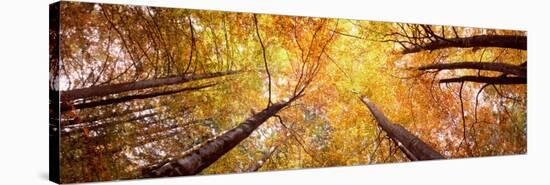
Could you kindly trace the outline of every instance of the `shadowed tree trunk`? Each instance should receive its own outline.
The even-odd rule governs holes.
[[[181,135],[182,131],[186,130],[190,127],[199,124],[211,119],[201,119],[199,120],[195,120],[182,124],[175,124],[158,128],[151,128],[147,130],[141,130],[125,134],[121,133],[122,134],[117,136],[125,138],[124,142],[114,142],[113,144],[111,139],[100,136],[89,137],[89,139],[93,139],[94,146],[104,146],[106,149],[105,153],[117,153],[122,151],[128,148],[130,149],[143,146],[152,143],[174,137],[179,134]]]
[[[507,77],[505,76],[495,77],[475,76],[462,76],[462,77],[443,79],[439,80],[439,83],[457,83],[469,81],[470,82],[484,83],[491,84],[527,84],[527,79],[522,77]]]
[[[82,130],[85,128],[88,129],[96,129],[119,124],[124,123],[132,122],[140,120],[158,115],[157,111],[153,113],[149,113],[138,116],[128,119],[119,121],[115,121],[111,122],[101,123],[90,125],[75,125],[75,127],[70,127],[66,128],[70,130],[67,131],[64,131],[64,133],[71,133]]]
[[[520,65],[515,65],[502,63],[488,62],[457,62],[455,63],[447,63],[433,64],[422,66],[417,69],[422,70],[442,70],[465,69],[471,69],[484,70],[501,72],[507,74],[511,74],[516,75],[522,77],[526,77],[527,73],[527,70],[526,66]]]
[[[150,169],[151,168],[144,169],[142,173],[144,177],[182,176],[187,175],[193,175],[199,173],[204,169],[209,166],[245,139],[257,128],[268,119],[273,116],[283,108],[290,104],[290,103],[298,97],[295,97],[286,102],[281,102],[273,104],[260,112],[253,115],[240,124],[236,127],[223,133],[223,134],[194,147],[190,150],[186,151],[183,157],[160,165],[156,165]]]
[[[509,48],[514,49],[527,50],[527,36],[505,35],[478,35],[476,36],[458,38],[438,39],[438,40],[417,46],[414,46],[409,48],[405,48],[402,52],[404,54],[412,53],[429,50],[434,50],[447,48],[454,47],[460,48],[481,47],[490,47]]]
[[[137,109],[127,109],[120,112],[109,113],[105,113],[101,115],[96,116],[92,116],[81,119],[79,123],[86,123],[95,122],[101,120],[103,120],[116,117],[121,117],[126,116],[133,113],[136,113],[148,110],[154,109],[156,107],[149,105],[147,105]]]
[[[154,130],[159,130],[159,131],[165,128],[170,128],[168,127],[176,128],[177,125],[181,126],[183,126],[176,123],[172,124],[162,124],[168,122],[175,120],[175,117],[166,117],[168,118],[163,118],[163,119],[145,123],[140,123],[140,125],[144,125],[137,128],[133,129],[133,131],[125,131],[121,133],[118,133],[118,136],[122,136],[130,138],[153,134],[158,132]],[[89,137],[98,140],[100,140],[106,135],[110,133],[106,133],[102,132],[104,133],[99,133],[93,136]],[[193,121],[189,122],[192,123]]]
[[[125,137],[131,138],[135,138],[141,136],[152,136],[160,134],[177,128],[181,128],[185,129],[190,127],[191,126],[213,120],[210,118],[208,119],[202,119],[194,120],[181,124],[183,123],[177,123],[169,125],[160,125],[155,127],[151,127],[143,128],[137,131],[130,133]]]
[[[126,138],[130,138],[134,140],[133,143],[125,144],[121,146],[116,146],[111,149],[110,152],[115,153],[119,152],[123,150],[127,147],[131,148],[140,147],[152,143],[170,138],[172,138],[177,135],[181,133],[181,131],[185,130],[194,125],[200,124],[212,119],[202,119],[200,120],[195,120],[188,122],[183,125],[178,124],[169,126],[162,128],[156,129],[153,131],[146,131],[138,133],[132,133]],[[139,136],[144,136],[144,139],[138,139]]]
[[[91,102],[78,104],[74,105],[74,109],[81,109],[92,108],[94,107],[107,105],[125,102],[135,100],[151,98],[160,96],[169,95],[180,93],[182,92],[198,90],[214,86],[215,84],[207,84],[209,85],[204,85],[200,86],[183,88],[182,89],[170,90],[145,94],[131,95],[118,98],[109,99]],[[66,110],[61,110],[64,111],[68,111]]]
[[[387,134],[398,146],[404,154],[406,154],[407,158],[412,161],[422,160],[445,159],[441,154],[436,151],[427,144],[401,126],[397,124],[390,122],[381,111],[379,111],[375,105],[365,96],[360,99],[368,108],[378,123],[378,124]]]
[[[60,177],[61,170],[60,164],[61,160],[60,149],[60,125],[61,115],[59,111],[60,106],[59,91],[59,74],[60,64],[59,66],[61,38],[60,36],[61,26],[61,2],[57,2],[49,5],[49,164],[49,180],[59,184],[62,183]]]
[[[135,82],[122,83],[118,84],[106,85],[95,86],[81,89],[77,89],[65,91],[61,92],[61,101],[69,101],[77,99],[82,98],[97,96],[102,96],[136,90],[169,85],[179,84],[191,81],[213,78],[233,74],[239,73],[241,71],[229,71],[225,72],[221,72],[200,74],[188,74],[179,76],[156,79],[146,80]]]

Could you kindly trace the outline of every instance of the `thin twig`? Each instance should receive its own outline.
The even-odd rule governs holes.
[[[257,19],[256,14],[253,15],[256,31],[256,33],[262,49],[263,59],[265,68],[268,78],[268,90],[269,96],[267,108],[268,107],[272,105],[272,101],[271,99],[272,95],[271,86],[271,75],[268,67],[268,63],[267,63],[265,47],[259,32],[258,24],[258,20]]]

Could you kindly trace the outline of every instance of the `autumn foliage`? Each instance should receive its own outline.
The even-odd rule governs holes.
[[[526,33],[522,31],[304,17],[103,4],[63,2],[60,6],[58,42],[59,56],[49,60],[60,65],[49,69],[57,83],[50,83],[50,90],[60,94],[60,153],[61,181],[67,183],[165,176],[230,173],[404,162],[413,160],[442,159],[518,154],[524,154],[527,149],[526,129],[527,63]],[[375,112],[383,116],[390,126],[384,126]]]

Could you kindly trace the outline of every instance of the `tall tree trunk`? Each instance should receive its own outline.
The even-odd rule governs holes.
[[[258,127],[268,119],[285,107],[296,98],[296,97],[286,102],[282,102],[273,104],[267,108],[247,119],[236,127],[226,132],[221,135],[203,143],[186,152],[181,158],[165,163],[160,166],[153,167],[153,169],[143,169],[143,176],[146,177],[180,176],[197,174],[220,158],[222,156],[233,148],[246,138]]]
[[[167,131],[173,130],[177,128],[187,129],[188,128],[194,125],[196,125],[207,122],[208,121],[213,119],[210,118],[208,119],[202,119],[194,120],[184,123],[178,123],[170,125],[161,125],[153,127],[142,128],[137,131],[129,133],[128,134],[128,135],[124,137],[128,138],[136,138],[142,136],[153,136],[161,134]]]
[[[182,92],[198,90],[214,86],[215,84],[210,84],[206,85],[198,86],[194,87],[190,87],[179,89],[156,92],[145,94],[132,95],[116,98],[96,101],[92,102],[77,104],[74,105],[74,109],[81,109],[92,108],[94,107],[107,105],[125,102],[135,100],[151,98],[160,96],[169,95],[180,93]],[[68,111],[63,109],[62,109],[62,111]]]
[[[399,147],[404,154],[412,161],[422,160],[445,159],[441,154],[436,151],[427,144],[401,126],[397,124],[390,122],[381,111],[379,111],[375,105],[365,96],[361,97],[361,101],[366,105],[378,123],[378,124],[387,134]]]
[[[401,52],[404,54],[419,52],[428,50],[428,51],[447,48],[454,47],[460,48],[483,47],[490,47],[509,48],[514,49],[527,50],[527,36],[505,35],[478,35],[475,36],[459,38],[439,39],[435,41],[425,44],[419,46],[415,46],[410,48],[406,48]]]
[[[510,74],[515,75],[522,77],[526,77],[527,71],[526,66],[501,63],[491,62],[458,62],[454,63],[443,63],[433,64],[422,66],[417,69],[422,70],[442,70],[465,69],[470,69],[485,70],[501,72],[506,74]]]
[[[80,124],[87,123],[95,122],[101,120],[110,119],[110,118],[127,116],[127,115],[136,113],[148,110],[154,109],[155,107],[151,105],[145,105],[145,106],[135,109],[127,109],[120,111],[122,112],[118,112],[110,113],[112,112],[101,114],[103,115],[91,116],[80,119]]]
[[[97,96],[102,96],[136,90],[169,85],[179,84],[191,81],[213,78],[233,74],[239,73],[241,71],[229,71],[225,72],[208,73],[200,74],[188,74],[179,76],[156,79],[146,80],[135,82],[122,83],[118,84],[106,85],[95,86],[81,89],[77,89],[65,91],[61,92],[61,101],[69,101],[77,99],[82,98]]]
[[[116,146],[112,148],[109,152],[113,153],[117,153],[123,150],[126,146],[130,148],[140,147],[151,143],[167,139],[172,138],[176,135],[180,134],[182,130],[185,130],[194,125],[202,123],[211,119],[203,119],[199,120],[196,120],[186,123],[183,125],[174,125],[152,131],[146,131],[138,133],[132,133],[125,138],[132,138],[133,143],[125,144],[121,146]],[[148,136],[143,139],[138,139],[137,136]]]
[[[59,72],[60,66],[59,62],[60,56],[60,43],[61,39],[60,35],[61,27],[60,18],[61,12],[60,8],[61,6],[61,2],[57,2],[49,5],[49,180],[61,184],[60,175],[61,170],[60,167],[60,159],[61,161],[60,152],[60,125],[61,115],[59,110],[60,106],[59,91]]]
[[[459,83],[468,81],[471,82],[483,83],[492,84],[527,84],[527,79],[523,77],[509,77],[503,76],[495,77],[475,76],[460,76],[462,77],[443,79],[439,80],[439,83]]]
[[[132,122],[140,120],[158,115],[157,111],[153,113],[149,113],[134,117],[129,119],[118,121],[108,122],[99,124],[87,125],[89,124],[83,125],[75,125],[75,127],[67,127],[68,131],[64,131],[64,134],[62,135],[66,135],[69,133],[73,133],[77,131],[83,130],[84,128],[89,129],[94,129],[103,128],[107,126],[117,125],[118,124]]]

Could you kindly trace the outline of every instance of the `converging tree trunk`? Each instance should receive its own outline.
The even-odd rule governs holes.
[[[367,97],[363,96],[361,100],[368,108],[378,123],[378,124],[387,134],[398,146],[402,152],[406,155],[409,160],[413,161],[422,160],[445,159],[443,156],[432,148],[430,146],[401,126],[397,124],[393,123],[380,111],[377,108]]]
[[[117,153],[127,148],[133,149],[131,148],[141,147],[151,143],[157,142],[171,138],[179,134],[181,135],[183,131],[189,129],[189,127],[202,123],[209,119],[203,119],[199,120],[195,120],[187,123],[183,125],[174,125],[152,131],[143,132],[137,133],[131,133],[126,137],[132,139],[132,143],[123,143],[122,145],[113,147],[109,152],[113,153]],[[143,139],[139,139],[140,135],[144,137]]]
[[[69,101],[77,99],[82,98],[97,96],[103,96],[135,90],[143,89],[162,86],[166,85],[170,85],[179,84],[191,81],[213,78],[233,74],[239,73],[241,71],[228,71],[224,72],[220,72],[199,74],[188,74],[179,76],[156,79],[146,80],[135,82],[122,83],[118,84],[106,85],[95,86],[86,88],[70,90],[61,92],[61,101]]]
[[[204,123],[212,119],[209,119],[211,118],[207,119],[199,119],[190,121],[182,124],[183,123],[179,123],[168,125],[162,125],[151,127],[147,127],[143,129],[128,133],[127,137],[130,138],[136,138],[142,136],[155,136],[163,133],[167,131],[173,130],[177,128],[187,129],[192,126]]]
[[[412,53],[429,50],[434,50],[447,48],[454,47],[460,48],[483,47],[488,47],[509,48],[514,49],[527,50],[527,36],[511,35],[476,35],[476,36],[457,38],[438,39],[435,41],[420,45],[411,47],[410,48],[406,48],[401,52],[404,54]]]
[[[197,174],[220,158],[222,156],[233,148],[246,138],[257,128],[268,119],[273,116],[283,108],[290,104],[296,97],[286,102],[281,102],[273,104],[260,112],[253,115],[240,124],[236,127],[223,133],[223,134],[194,147],[186,152],[181,158],[167,162],[161,165],[157,165],[152,169],[148,168],[143,170],[143,176],[148,177],[178,176],[191,175]]]
[[[109,99],[90,102],[85,103],[77,104],[74,105],[74,109],[81,109],[92,108],[94,107],[107,105],[125,102],[135,100],[151,98],[155,97],[175,94],[183,92],[190,91],[198,90],[214,86],[215,84],[207,84],[209,85],[205,85],[193,87],[188,87],[180,89],[170,90],[145,94],[131,95],[118,98]],[[62,109],[62,111],[67,111],[67,109]]]
[[[489,62],[457,62],[453,63],[443,63],[433,64],[422,66],[417,69],[422,70],[443,70],[466,69],[471,69],[484,70],[500,72],[508,74],[516,75],[522,77],[526,77],[527,73],[527,69],[526,66],[520,65],[515,65],[503,63]]]
[[[115,125],[119,124],[132,122],[144,119],[151,117],[153,117],[159,114],[158,112],[154,112],[152,113],[142,114],[142,115],[131,118],[125,120],[108,122],[103,123],[99,123],[90,125],[89,124],[81,125],[76,125],[73,127],[69,127],[65,128],[64,133],[72,133],[83,130],[84,129],[97,129]]]
[[[155,108],[154,106],[150,105],[146,105],[142,107],[135,109],[127,109],[120,112],[106,113],[102,114],[102,115],[86,117],[87,118],[80,119],[79,123],[81,124],[95,122],[97,121],[109,119],[117,117],[121,117],[126,116],[130,114],[136,114],[136,113],[148,110],[151,110]]]
[[[462,77],[443,79],[439,80],[439,83],[459,83],[469,81],[469,82],[473,82],[491,84],[527,84],[527,79],[522,77],[509,77],[503,76],[495,77],[475,76],[462,76]]]

